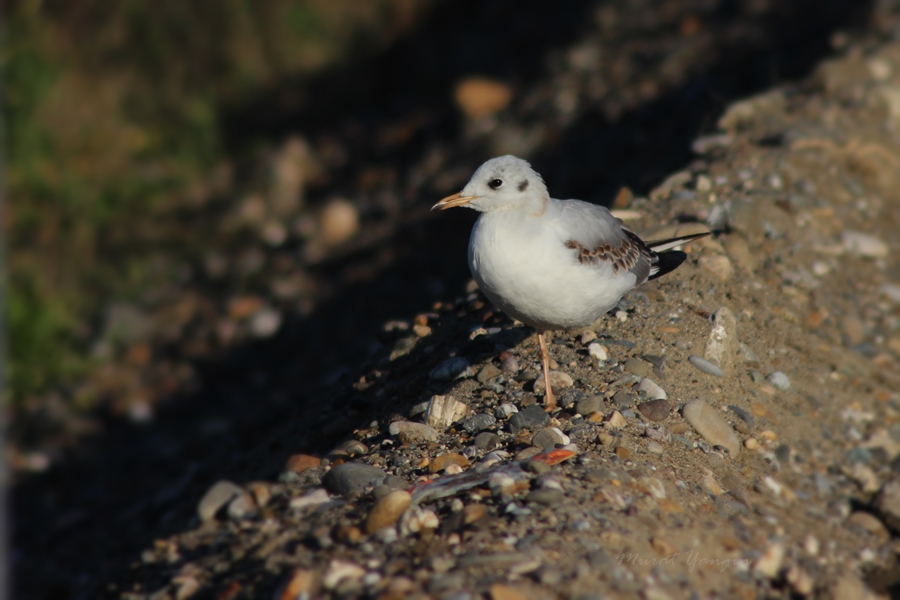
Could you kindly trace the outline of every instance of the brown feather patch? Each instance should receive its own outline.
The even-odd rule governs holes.
[[[633,269],[640,259],[644,256],[652,265],[654,254],[637,235],[625,230],[627,237],[619,246],[612,246],[608,244],[604,244],[592,249],[586,247],[573,240],[566,242],[567,247],[576,251],[577,258],[581,264],[598,264],[602,262],[611,263],[614,273],[618,274],[619,270],[627,271]]]

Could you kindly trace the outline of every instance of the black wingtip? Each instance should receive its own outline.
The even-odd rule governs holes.
[[[674,270],[682,264],[686,260],[687,256],[685,252],[673,250],[657,254],[658,263],[655,266],[659,269],[648,279],[652,280],[662,276]]]

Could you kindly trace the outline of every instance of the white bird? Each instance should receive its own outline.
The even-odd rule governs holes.
[[[549,354],[544,333],[549,330],[569,330],[589,326],[615,306],[624,295],[637,286],[677,268],[687,258],[684,253],[670,250],[691,240],[708,235],[703,233],[654,242],[645,242],[624,227],[605,207],[578,200],[558,200],[550,197],[543,179],[526,161],[513,156],[502,156],[486,161],[474,174],[462,191],[441,200],[431,210],[464,206],[480,212],[471,234],[468,250],[469,267],[478,286],[492,303],[508,315],[538,330],[545,388],[545,410],[557,407],[550,377]]]

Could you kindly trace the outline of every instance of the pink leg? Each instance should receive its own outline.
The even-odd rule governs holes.
[[[554,393],[551,386],[550,369],[549,363],[550,359],[548,347],[544,336],[544,332],[540,332],[539,337],[541,357],[543,365],[543,372],[545,384],[545,396],[544,398],[545,410],[549,412],[555,409],[557,405]]]

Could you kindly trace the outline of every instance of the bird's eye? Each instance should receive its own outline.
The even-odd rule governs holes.
[[[495,190],[501,187],[503,183],[504,182],[500,179],[494,179],[489,182],[489,187]]]

